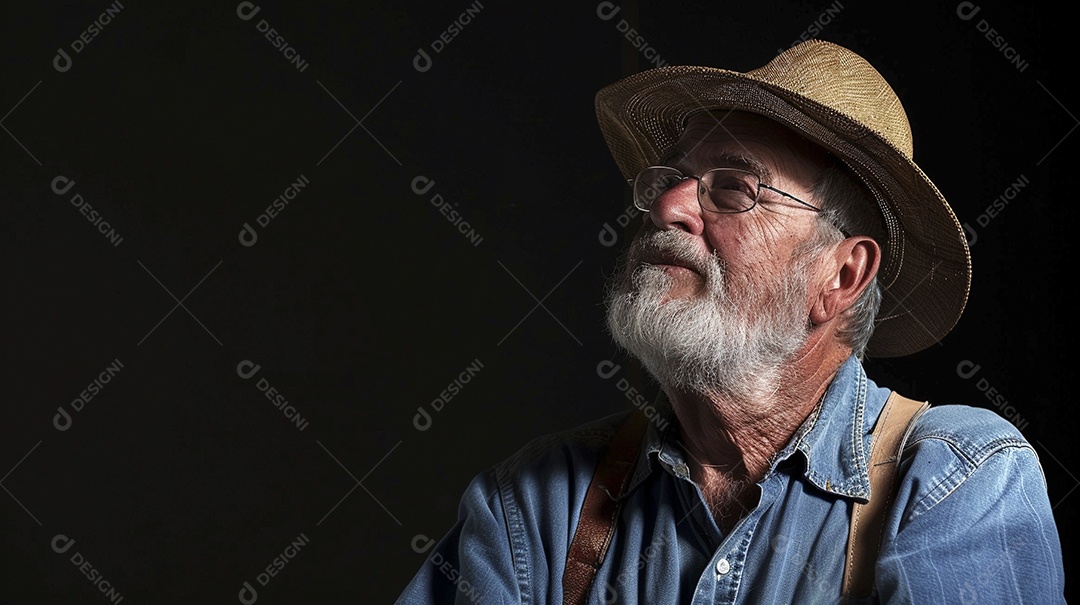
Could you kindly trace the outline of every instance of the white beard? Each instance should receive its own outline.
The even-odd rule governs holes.
[[[663,387],[707,395],[725,395],[752,402],[775,393],[781,386],[781,368],[805,343],[809,332],[807,292],[813,255],[796,254],[796,260],[782,278],[764,282],[761,277],[728,275],[726,264],[713,255],[701,255],[680,230],[652,231],[632,243],[607,293],[608,327],[615,341],[638,359]],[[674,280],[660,267],[639,262],[644,253],[662,253],[699,272],[705,279],[705,293],[691,297],[666,300]]]

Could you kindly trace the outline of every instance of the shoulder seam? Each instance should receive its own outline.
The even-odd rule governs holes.
[[[906,516],[906,521],[910,522],[943,502],[972,477],[992,457],[1010,450],[1027,450],[1038,459],[1038,454],[1029,443],[1012,438],[999,438],[978,449],[983,455],[975,459],[970,456],[951,440],[938,436],[927,436],[917,441],[933,439],[944,442],[955,454],[961,465],[939,479],[916,501],[912,503],[910,511]],[[939,490],[946,490],[940,495]]]
[[[528,589],[531,583],[528,549],[528,542],[524,534],[524,528],[520,513],[514,503],[513,494],[513,488],[505,470],[497,466],[489,470],[495,481],[506,528],[510,549],[511,563],[515,572],[522,604],[531,603],[531,594]]]
[[[1011,447],[1033,449],[1029,442],[1009,436],[1002,436],[972,448],[964,448],[960,442],[951,433],[938,431],[925,434],[913,434],[911,439],[905,444],[904,452],[919,442],[930,440],[944,441],[954,452],[972,466],[979,466],[987,459],[999,451]]]

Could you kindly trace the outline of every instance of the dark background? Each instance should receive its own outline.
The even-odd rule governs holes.
[[[911,358],[868,361],[871,377],[914,397],[986,407],[1007,401],[1043,462],[1064,546],[1067,573],[1075,568],[1076,422],[1066,335],[1075,334],[1072,246],[1076,221],[1077,98],[1071,21],[1057,10],[980,2],[974,19],[960,19],[957,3],[916,2],[887,7],[852,2],[623,2],[612,20],[599,18],[596,2],[526,3],[257,3],[261,11],[248,22],[238,17],[236,2],[176,2],[154,7],[121,0],[122,10],[77,54],[70,46],[112,3],[6,3],[0,21],[2,363],[0,598],[4,603],[109,602],[70,558],[76,552],[129,603],[236,603],[244,581],[257,588],[259,603],[391,603],[425,559],[411,547],[417,536],[438,538],[453,524],[458,497],[472,477],[534,437],[628,408],[617,379],[655,393],[603,332],[602,288],[627,237],[617,221],[629,205],[626,188],[594,124],[593,95],[602,86],[653,64],[618,31],[624,18],[664,62],[749,70],[767,62],[833,9],[819,36],[859,51],[894,85],[913,123],[916,159],[974,231],[972,296],[963,320],[941,344]],[[301,176],[310,183],[268,225],[258,226],[256,217]],[[124,239],[115,247],[69,201],[79,193]],[[300,430],[258,390],[259,378],[279,391],[309,424]],[[117,359],[124,367],[77,413],[70,403]],[[482,238],[476,246],[429,202],[438,193]],[[301,72],[256,29],[263,18],[308,65]],[[483,367],[439,412],[431,404],[467,366]],[[264,587],[256,577],[298,538],[307,542]],[[985,226],[978,217],[1020,178],[1029,183]],[[1028,65],[1022,71],[978,30],[983,19]],[[430,46],[469,7],[480,10],[438,54]],[[237,237],[246,222],[258,231],[255,246],[243,246]],[[59,406],[71,413],[71,427],[61,432],[52,422]],[[73,58],[70,70],[59,72],[52,63],[61,47]],[[257,376],[244,380],[236,370],[244,359],[259,365]],[[605,223],[621,234],[617,246],[600,243]],[[615,378],[597,375],[604,359],[622,366]],[[58,534],[76,542],[64,555],[50,546]],[[60,175],[76,183],[64,196],[51,190]],[[413,67],[421,47],[433,60],[425,72]],[[411,186],[420,175],[436,183],[421,196]],[[422,432],[413,423],[421,406],[432,419]],[[969,379],[956,369],[965,360],[980,367]]]

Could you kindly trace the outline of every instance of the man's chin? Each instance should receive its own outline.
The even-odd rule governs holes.
[[[667,278],[668,286],[664,289],[661,302],[665,303],[670,300],[691,298],[702,295],[706,290],[706,281],[700,273],[692,269],[678,265],[665,264],[663,265],[652,265],[653,270],[662,272]]]

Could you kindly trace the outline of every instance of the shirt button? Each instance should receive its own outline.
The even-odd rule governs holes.
[[[689,474],[689,469],[687,465],[683,463],[679,463],[674,469],[678,476],[686,478]]]
[[[731,566],[729,562],[726,558],[722,558],[717,561],[715,568],[718,576],[723,576],[730,572]]]

